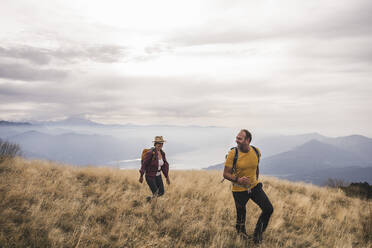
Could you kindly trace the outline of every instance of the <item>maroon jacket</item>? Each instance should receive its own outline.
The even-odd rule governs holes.
[[[141,167],[140,172],[141,176],[145,173],[146,173],[146,177],[155,177],[158,170],[159,163],[158,154],[155,150],[155,152],[154,156],[153,153],[153,149],[149,150],[144,156],[144,158],[141,163]],[[161,169],[163,173],[166,178],[168,177],[169,165],[166,159],[166,158],[165,154],[163,150],[161,150],[162,158],[164,162],[163,167],[162,165]]]

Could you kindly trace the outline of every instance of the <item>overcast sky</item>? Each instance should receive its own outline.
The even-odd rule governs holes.
[[[78,115],[103,123],[202,125],[244,127],[252,130],[287,133],[319,132],[325,135],[338,136],[358,133],[372,137],[371,121],[372,117],[372,0],[317,0],[309,1],[287,0],[268,1],[262,0],[223,1],[217,0],[158,1],[28,0],[1,0],[0,8],[0,119],[17,121],[32,120],[55,120]]]

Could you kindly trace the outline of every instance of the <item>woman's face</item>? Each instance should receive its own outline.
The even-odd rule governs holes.
[[[155,147],[157,150],[161,150],[163,146],[163,143],[155,143]]]

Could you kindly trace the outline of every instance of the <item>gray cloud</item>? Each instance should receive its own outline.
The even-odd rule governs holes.
[[[201,25],[190,28],[178,30],[170,36],[168,41],[172,44],[190,46],[210,44],[239,43],[243,43],[261,40],[290,39],[304,39],[308,38],[331,39],[354,36],[372,36],[372,28],[370,24],[372,21],[372,2],[367,0],[353,1],[352,6],[348,0],[343,3],[339,1],[328,1],[326,4],[322,1],[307,3],[300,2],[288,4],[281,2],[277,2],[278,7],[283,8],[283,15],[274,15],[270,16],[260,15],[260,12],[255,13],[251,13],[252,6],[248,1],[243,1],[235,8],[247,9],[245,16],[241,16],[239,22],[235,22],[237,17],[233,15],[221,15]],[[285,11],[291,15],[286,16]],[[298,12],[298,14],[292,14]]]
[[[127,55],[126,52],[129,49],[121,46],[109,45],[102,45],[100,46],[88,46],[83,48],[65,49],[61,49],[51,52],[54,58],[64,59],[68,61],[79,60],[89,60],[102,63],[114,63],[119,61]]]
[[[30,81],[57,81],[66,78],[68,75],[68,71],[63,70],[49,69],[41,69],[22,64],[18,63],[10,64],[4,63],[0,63],[0,78],[17,80]]]
[[[271,129],[312,129],[319,132],[323,128],[345,130],[344,125],[370,133],[372,90],[370,83],[372,54],[371,45],[372,39],[371,22],[372,2],[368,0],[332,0],[298,1],[288,0],[267,2],[263,1],[221,1],[202,2],[199,17],[173,22],[150,22],[144,17],[139,24],[118,23],[122,13],[113,13],[113,18],[106,18],[97,11],[97,16],[72,8],[69,2],[61,2],[61,8],[45,4],[33,3],[40,13],[29,13],[29,7],[22,4],[22,12],[13,7],[4,17],[11,24],[0,24],[5,31],[0,34],[0,115],[21,118],[51,119],[84,113],[106,122],[135,122],[145,124],[164,122],[172,124],[200,124],[240,126],[244,125]],[[56,15],[45,14],[50,7]],[[103,45],[92,45],[92,41]],[[108,44],[126,44],[121,46]]]
[[[179,77],[160,77],[156,78],[134,77],[106,77],[105,81],[110,83],[105,83],[100,79],[85,78],[79,85],[40,83],[21,88],[14,84],[9,83],[0,85],[3,101],[16,103],[21,99],[28,102],[57,104],[61,109],[55,113],[77,114],[82,112],[87,113],[100,113],[104,115],[116,115],[121,114],[135,118],[159,118],[164,117],[176,119],[209,118],[229,118],[233,119],[242,115],[242,113],[260,116],[265,120],[269,116],[276,116],[294,114],[298,111],[302,114],[312,110],[311,106],[321,105],[325,109],[332,109],[332,102],[340,102],[340,106],[346,105],[345,99],[351,99],[356,105],[371,102],[366,91],[360,90],[367,88],[362,84],[356,84],[351,90],[348,82],[343,82],[328,84],[314,81],[310,84],[297,86],[292,82],[274,82],[247,80],[230,81],[229,84],[198,79]]]
[[[294,104],[300,101],[308,101],[312,99],[342,98],[354,96],[360,100],[354,99],[358,103],[365,101],[372,89],[369,82],[368,75],[360,77],[355,76],[352,89],[350,86],[349,75],[339,72],[329,72],[319,74],[305,73],[292,77],[292,71],[285,75],[278,75],[273,79],[267,80],[247,79],[232,79],[227,82],[210,78],[197,78],[181,76],[177,77],[115,77],[109,76],[101,78],[84,79],[90,82],[89,87],[85,87],[95,95],[104,100],[106,98],[113,102],[119,102],[125,104],[129,104],[138,111],[159,109],[159,113],[169,114],[174,113],[176,117],[184,114],[189,117],[195,113],[188,114],[188,108],[196,113],[204,113],[199,115],[207,117],[217,108],[227,112],[231,109],[236,107],[235,102],[244,105],[250,103],[266,104],[272,101],[281,104],[289,103]]]
[[[326,59],[330,61],[334,65],[344,64],[347,63],[350,72],[351,64],[362,62],[371,65],[372,61],[372,48],[370,45],[372,42],[372,31],[371,36],[367,37],[351,37],[353,36],[338,39],[328,40],[327,39],[321,40],[309,40],[298,42],[294,44],[292,50],[294,57],[303,57],[311,59]],[[364,69],[359,66],[359,70]]]
[[[42,65],[48,64],[50,62],[51,58],[47,49],[36,48],[28,46],[20,46],[22,47],[12,48],[8,48],[0,47],[0,57],[15,58],[23,59],[28,60],[33,63],[35,64]]]
[[[119,61],[127,56],[127,52],[128,48],[120,46],[112,45],[98,45],[92,46],[86,45],[88,46],[76,46],[73,48],[67,48],[63,47],[58,49],[49,49],[37,47],[25,46],[21,46],[6,48],[0,46],[0,57],[13,58],[26,60],[34,64],[41,65],[45,65],[51,63],[52,60],[71,62],[75,62],[87,60],[103,63],[114,63]]]
[[[8,104],[25,104],[32,103],[33,107],[27,111],[13,108],[11,113],[16,116],[44,119],[56,118],[83,113],[93,115],[102,120],[109,120],[113,118],[124,122],[157,123],[161,121],[176,124],[189,124],[196,120],[206,124],[231,125],[239,123],[245,123],[250,119],[249,126],[269,128],[272,123],[276,123],[278,127],[297,128],[311,127],[320,132],[324,122],[335,124],[342,121],[345,113],[356,122],[364,121],[370,110],[359,106],[370,106],[372,102],[369,96],[372,90],[372,86],[366,86],[359,78],[352,88],[348,82],[333,83],[329,84],[315,81],[308,85],[297,85],[292,82],[282,82],[274,83],[265,81],[243,80],[230,81],[229,84],[190,77],[105,77],[107,84],[102,81],[104,79],[84,78],[77,84],[54,84],[43,82],[28,84],[22,86],[9,82],[0,83],[0,102],[5,109]]]
[[[145,52],[150,55],[155,54],[157,54],[165,52],[172,52],[172,47],[168,44],[156,43],[158,44],[153,44],[155,45],[145,47]]]

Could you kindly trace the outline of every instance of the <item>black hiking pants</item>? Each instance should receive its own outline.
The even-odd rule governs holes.
[[[246,205],[249,199],[251,199],[261,208],[262,212],[257,222],[254,235],[255,235],[259,232],[262,234],[265,230],[268,224],[270,218],[273,212],[273,207],[267,196],[262,188],[262,183],[258,183],[251,191],[249,194],[248,191],[238,192],[233,192],[233,195],[235,203],[237,216],[236,228],[238,232],[245,232],[246,209]]]
[[[146,177],[146,181],[151,190],[153,194],[153,196],[162,196],[164,193],[164,185],[162,180],[162,176],[160,174],[159,176],[151,177]]]

